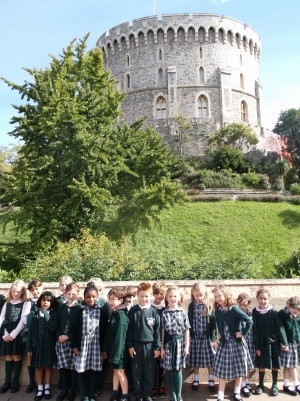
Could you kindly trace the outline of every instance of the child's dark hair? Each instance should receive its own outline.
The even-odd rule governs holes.
[[[77,283],[73,282],[71,283],[69,283],[66,287],[65,293],[66,293],[75,289],[78,293],[80,291],[80,287]]]
[[[95,291],[97,294],[98,297],[99,292],[94,282],[88,282],[84,290],[84,298],[88,292],[91,291]]]
[[[265,288],[259,288],[256,293],[256,298],[257,298],[262,294],[267,294],[270,299],[271,296],[269,290]]]
[[[123,303],[127,295],[122,288],[118,287],[112,287],[110,291],[108,292],[107,297],[113,296],[118,299],[122,299]]]
[[[137,292],[137,288],[131,285],[129,285],[124,287],[124,292],[126,297],[136,297]]]
[[[49,309],[57,310],[58,306],[58,303],[56,298],[54,294],[50,291],[44,291],[40,296],[38,299],[36,304],[38,308],[41,308],[41,303],[43,300],[47,300],[50,301],[51,305]]]
[[[28,287],[27,287],[30,292],[34,287],[39,287],[43,285],[42,281],[38,279],[34,279],[32,280],[28,283]]]
[[[153,296],[154,295],[162,293],[165,294],[167,290],[167,285],[163,282],[157,282],[152,285]]]
[[[243,292],[239,294],[237,298],[237,302],[239,305],[242,301],[246,300],[248,304],[248,306],[250,305],[251,301],[251,300],[250,296],[246,293]]]

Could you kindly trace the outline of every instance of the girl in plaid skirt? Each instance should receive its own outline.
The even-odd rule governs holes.
[[[298,379],[297,368],[300,364],[300,322],[299,318],[300,306],[300,299],[296,296],[287,299],[286,307],[278,312],[278,316],[284,327],[287,336],[288,346],[288,351],[281,351],[281,361],[283,368],[283,372],[284,382],[283,391],[288,394],[295,396],[300,393],[300,383]],[[291,386],[293,382],[295,389]]]
[[[161,365],[165,370],[168,376],[169,389],[172,401],[182,401],[182,369],[184,366],[185,359],[189,352],[189,331],[190,325],[187,314],[181,307],[183,299],[178,287],[172,286],[167,289],[166,294],[166,308],[163,312],[161,322],[162,326]]]
[[[58,324],[57,333],[56,351],[57,359],[56,368],[60,369],[60,375],[62,383],[62,391],[55,400],[58,401],[62,401],[66,398],[70,401],[74,400],[76,395],[77,377],[77,373],[74,367],[74,358],[75,356],[70,346],[70,323],[72,319],[81,308],[82,306],[78,302],[79,291],[80,289],[77,283],[71,283],[66,286],[65,295],[67,302],[61,305],[58,310],[57,317]]]
[[[57,306],[58,304],[53,293],[49,291],[44,291],[40,296],[36,304],[38,310],[30,314],[27,319],[28,330],[27,351],[27,356],[28,360],[31,360],[31,365],[35,370],[35,376],[38,389],[35,397],[35,401],[40,401],[43,397],[48,400],[52,398],[50,386],[52,371],[52,369],[56,361],[55,347],[57,323],[56,312]],[[43,385],[43,379],[45,382],[45,388]]]
[[[259,383],[254,393],[258,395],[264,391],[264,383],[265,369],[271,369],[272,375],[272,379],[271,396],[278,396],[278,387],[277,383],[278,375],[278,371],[281,367],[280,352],[280,348],[285,351],[288,349],[288,345],[285,331],[281,322],[279,321],[277,311],[273,309],[270,303],[270,294],[268,290],[263,287],[256,292],[256,297],[258,304],[252,311],[254,340],[256,352],[255,366],[259,369]]]
[[[216,339],[216,324],[215,315],[212,304],[209,299],[207,289],[204,284],[194,283],[191,289],[191,302],[188,307],[188,315],[191,326],[190,334],[191,340],[190,349],[190,353],[188,361],[189,366],[193,367],[194,376],[194,380],[192,384],[192,390],[196,391],[199,387],[199,368],[208,368],[208,377],[209,389],[212,393],[215,387],[213,371],[214,358],[215,354],[214,347]]]
[[[227,380],[235,379],[234,398],[235,401],[243,400],[240,394],[242,378],[247,375],[248,371],[254,367],[244,338],[252,325],[252,321],[250,317],[233,304],[233,301],[228,289],[223,285],[218,285],[213,290],[215,301],[216,318],[220,339],[216,354],[214,366],[214,375],[219,378],[219,382],[218,401],[223,401],[225,388]]]
[[[82,401],[90,401],[95,400],[95,395],[99,378],[99,373],[102,369],[102,359],[103,344],[108,321],[106,311],[97,304],[98,296],[98,290],[93,282],[89,282],[84,291],[84,296],[85,306],[78,311],[71,323],[71,347],[75,355],[74,365],[78,375],[78,383]]]
[[[237,301],[238,307],[252,319],[252,315],[250,311],[249,312],[249,307],[251,300],[250,296],[246,293],[242,293],[238,295]],[[255,348],[253,338],[253,333],[252,326],[245,337],[248,348],[253,364],[254,366],[255,362]],[[241,390],[244,396],[248,398],[254,392],[249,382],[249,378],[255,371],[253,370],[252,372],[248,372],[248,375],[244,377],[241,386]]]

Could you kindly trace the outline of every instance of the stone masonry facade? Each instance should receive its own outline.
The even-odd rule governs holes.
[[[176,145],[179,140],[174,117],[184,116],[190,120],[192,124],[189,153],[202,154],[205,143],[204,135],[234,122],[247,124],[254,130],[259,138],[261,134],[261,112],[260,108],[261,88],[259,82],[259,71],[261,47],[259,36],[251,27],[234,19],[214,14],[173,14],[160,17],[154,16],[137,19],[112,28],[101,36],[97,42],[97,46],[102,49],[105,67],[111,71],[112,76],[116,79],[118,88],[126,93],[126,97],[122,104],[122,121],[130,123],[144,117],[147,125],[153,125],[160,134],[170,143]]]

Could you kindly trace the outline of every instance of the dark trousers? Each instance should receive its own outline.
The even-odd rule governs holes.
[[[133,376],[134,386],[136,393],[136,397],[140,398],[144,398],[148,396],[151,396],[152,388],[154,384],[155,360],[154,357],[154,344],[152,343],[135,342],[133,345],[136,353],[135,357],[131,359],[131,363]]]
[[[78,382],[80,393],[81,398],[95,399],[95,395],[99,378],[99,371],[88,370],[87,371],[80,373],[78,373]]]

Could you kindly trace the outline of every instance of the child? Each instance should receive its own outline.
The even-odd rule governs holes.
[[[22,364],[22,356],[24,352],[24,346],[20,334],[26,322],[26,317],[30,311],[31,304],[27,300],[25,283],[21,280],[15,280],[12,284],[9,290],[7,300],[2,309],[0,316],[0,336],[1,340],[0,347],[0,355],[5,355],[5,381],[0,389],[0,393],[6,393],[10,387],[11,389],[11,393],[16,393],[19,389],[19,380]],[[12,374],[14,379],[11,381]]]
[[[234,398],[235,401],[239,401],[243,399],[240,394],[242,378],[246,376],[248,372],[253,366],[247,345],[244,337],[248,332],[252,325],[252,321],[250,317],[240,310],[237,306],[233,305],[233,301],[228,289],[223,285],[216,285],[213,290],[215,300],[214,304],[217,324],[220,339],[216,354],[214,365],[214,375],[219,378],[218,401],[223,401],[226,384],[227,380],[235,379]]]
[[[189,361],[189,365],[193,367],[194,379],[192,386],[192,390],[196,391],[199,387],[199,368],[208,368],[208,378],[209,390],[213,393],[215,386],[213,372],[213,367],[215,352],[213,347],[216,341],[216,323],[215,314],[213,310],[213,306],[208,297],[207,288],[203,285],[195,282],[191,289],[191,302],[188,307],[188,315],[191,326],[190,335],[191,339]]]
[[[238,295],[237,302],[239,308],[250,317],[252,318],[252,315],[248,308],[250,304],[251,300],[249,295],[245,293],[242,293]],[[252,326],[245,337],[248,348],[253,364],[254,366],[255,362],[255,348],[253,338],[253,326]],[[247,376],[243,378],[241,386],[241,391],[246,398],[250,397],[253,392],[252,388],[249,381],[250,374],[249,371]]]
[[[166,308],[162,314],[162,342],[161,349],[162,367],[167,371],[169,388],[172,401],[182,401],[182,369],[184,366],[185,359],[189,352],[189,331],[190,325],[187,314],[181,307],[183,300],[182,295],[177,286],[172,286],[167,289],[165,298]]]
[[[281,352],[281,361],[283,368],[283,372],[284,382],[283,391],[288,394],[295,396],[300,393],[300,383],[298,379],[297,367],[300,365],[300,323],[297,317],[300,311],[300,299],[296,296],[287,299],[286,307],[278,312],[278,316],[284,327],[288,343],[288,350]],[[292,387],[291,379],[295,387],[295,391]]]
[[[99,294],[96,286],[92,283],[88,283],[84,291],[84,298],[85,306],[78,311],[71,323],[71,347],[75,355],[74,365],[78,375],[78,382],[81,395],[83,401],[91,401],[95,400],[95,394],[99,377],[99,373],[102,368],[102,354],[104,338],[107,325],[107,316],[103,309],[98,306],[97,302]]]
[[[77,377],[77,373],[74,368],[74,354],[70,346],[70,322],[76,314],[82,307],[78,302],[79,293],[80,289],[78,284],[74,283],[71,283],[66,286],[65,295],[67,299],[66,303],[61,305],[57,313],[57,336],[56,349],[57,361],[56,368],[60,369],[60,375],[62,382],[62,391],[55,400],[58,401],[63,401],[66,397],[70,401],[74,400],[76,395]]]
[[[272,377],[271,396],[278,396],[278,387],[277,382],[278,374],[278,370],[281,366],[280,357],[280,343],[283,350],[287,350],[288,346],[286,335],[283,327],[278,318],[277,313],[270,304],[270,292],[266,289],[262,288],[257,291],[256,296],[258,305],[252,310],[254,339],[256,354],[255,364],[258,369],[259,367],[259,383],[255,391],[255,394],[260,395],[264,390],[264,383],[265,369],[272,369]]]
[[[113,389],[111,399],[111,401],[129,401],[128,386],[128,381],[125,372],[125,368],[127,364],[128,357],[128,353],[126,345],[126,339],[128,324],[128,318],[124,303],[124,293],[122,289],[114,287],[108,292],[108,303],[112,311],[105,338],[104,345],[104,356],[107,357],[113,368]],[[119,387],[121,387],[122,393],[119,399]]]
[[[27,359],[31,359],[31,365],[35,370],[35,375],[36,383],[38,387],[37,392],[35,397],[35,401],[40,401],[43,397],[48,400],[52,398],[50,385],[51,381],[52,368],[56,361],[55,347],[56,337],[57,321],[56,312],[58,304],[53,293],[49,291],[43,291],[39,298],[36,305],[39,309],[31,314],[28,324]],[[43,379],[45,383],[43,387]]]
[[[164,380],[165,370],[161,366],[161,360],[157,359],[156,363],[154,381],[154,386],[152,390],[152,398],[166,398],[166,389],[164,384]],[[167,287],[165,283],[161,282],[153,283],[152,289],[154,298],[152,302],[152,306],[157,309],[157,311],[161,320],[162,313],[165,308],[165,298]]]
[[[31,304],[31,308],[30,312],[32,313],[39,309],[38,308],[36,304],[38,299],[43,291],[43,285],[41,281],[37,279],[33,279],[33,280],[29,282],[28,287],[27,287],[31,295],[31,297],[29,300]],[[29,384],[26,389],[26,393],[30,393],[36,390],[35,376],[35,372],[34,368],[30,365],[30,360],[28,360],[27,363],[29,379]],[[28,337],[28,326],[26,323],[26,331],[24,326],[22,333],[23,341],[23,342],[27,343]],[[26,320],[30,320],[30,315],[28,315]]]
[[[137,292],[136,287],[129,285],[124,288],[124,292],[126,295],[124,303],[125,308],[126,306],[127,311],[131,310],[130,309],[134,304],[134,302],[136,298],[136,294]]]
[[[128,312],[129,322],[127,337],[127,342],[130,356],[137,401],[151,401],[151,393],[154,382],[154,377],[155,359],[159,357],[161,351],[159,351],[161,342],[160,335],[160,319],[155,308],[151,306],[152,289],[150,283],[143,282],[138,285],[137,292],[138,304],[134,305]]]
[[[60,278],[59,283],[59,289],[61,293],[56,299],[57,299],[57,301],[60,305],[65,303],[67,302],[67,298],[65,296],[66,286],[71,283],[73,282],[73,280],[71,276],[67,275],[64,275]]]

